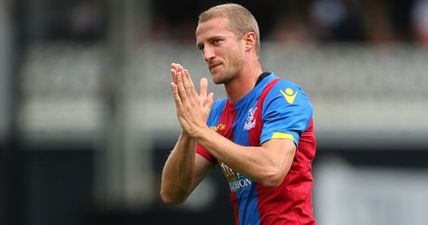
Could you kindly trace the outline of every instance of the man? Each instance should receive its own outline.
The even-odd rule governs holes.
[[[312,163],[316,149],[312,118],[313,110],[308,98],[299,86],[286,80],[279,80],[274,73],[263,73],[258,54],[260,44],[258,24],[252,14],[245,8],[237,4],[223,4],[211,8],[200,15],[196,33],[196,42],[210,71],[215,84],[224,84],[227,94],[227,99],[213,99],[213,93],[208,94],[207,82],[205,78],[201,79],[199,95],[196,91],[188,70],[178,64],[172,63],[171,68],[172,81],[171,87],[182,132],[163,169],[161,188],[161,197],[166,204],[181,204],[214,166],[218,164],[229,183],[236,225],[261,224],[265,225],[282,224],[315,224],[312,207]]]

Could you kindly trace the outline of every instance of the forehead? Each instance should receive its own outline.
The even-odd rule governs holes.
[[[229,28],[229,22],[227,18],[225,17],[216,17],[201,23],[197,26],[196,31],[196,33],[195,31],[197,42],[209,38],[213,36],[219,36],[227,34],[230,34],[231,32]]]

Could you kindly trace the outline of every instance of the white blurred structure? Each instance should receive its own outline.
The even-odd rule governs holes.
[[[380,48],[370,48],[358,46],[313,47],[301,49],[282,48],[266,42],[262,52],[262,62],[266,71],[272,71],[282,77],[299,83],[310,96],[315,107],[316,126],[320,144],[359,141],[364,140],[362,145],[406,143],[412,141],[427,143],[425,139],[428,134],[428,120],[424,119],[428,110],[428,53],[414,46],[395,46]],[[22,129],[30,140],[57,138],[62,135],[64,139],[77,137],[90,139],[97,137],[102,121],[105,108],[101,101],[103,80],[103,58],[101,46],[84,47],[74,46],[36,46],[30,52],[25,63],[22,86],[26,97],[20,117]],[[189,68],[195,80],[205,76],[209,78],[209,73],[197,50],[192,45],[186,46],[169,43],[151,43],[143,45],[132,53],[127,63],[126,74],[119,75],[125,77],[125,100],[129,102],[126,111],[135,130],[141,132],[174,134],[178,129],[174,107],[171,101],[169,85],[170,80],[169,67],[171,62],[179,62]],[[213,86],[211,83],[210,87],[220,98],[225,96],[222,86]]]
[[[326,225],[352,225],[356,224],[373,225],[385,224],[392,225],[426,225],[426,204],[428,201],[428,171],[422,171],[414,169],[404,170],[385,169],[373,167],[369,167],[359,168],[348,165],[339,159],[331,159],[323,162],[316,168],[316,184],[315,193],[317,197],[316,208],[316,217],[319,224]]]

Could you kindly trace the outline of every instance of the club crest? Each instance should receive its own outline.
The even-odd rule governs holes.
[[[256,123],[256,119],[254,117],[255,113],[257,109],[257,107],[253,107],[255,108],[250,108],[248,112],[247,118],[244,125],[244,130],[248,130],[247,131],[255,127]]]

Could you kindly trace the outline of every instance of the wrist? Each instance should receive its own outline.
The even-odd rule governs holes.
[[[180,136],[180,140],[181,139],[184,141],[190,141],[192,138],[192,136],[188,133],[184,131],[182,131]]]
[[[205,139],[209,133],[210,131],[211,133],[211,129],[207,126],[203,127],[202,127],[199,129],[194,133],[194,137],[193,138],[198,142]]]
[[[182,149],[194,149],[195,140],[186,132],[182,131],[181,136],[180,134],[179,140],[178,142]]]

